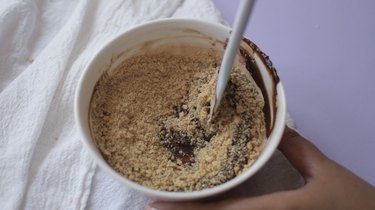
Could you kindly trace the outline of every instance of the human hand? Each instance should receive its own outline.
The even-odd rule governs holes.
[[[256,210],[290,210],[294,209],[303,210],[375,210],[375,188],[349,171],[333,161],[329,159],[316,148],[316,147],[293,130],[287,127],[279,147],[282,153],[288,158],[291,163],[304,177],[306,184],[302,188],[294,190],[273,193],[271,194],[248,198],[230,199],[217,202],[177,202],[173,203],[169,202],[155,202],[146,207],[146,210],[150,210],[154,209],[161,210]]]

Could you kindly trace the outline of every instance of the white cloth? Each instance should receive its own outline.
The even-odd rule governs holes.
[[[41,0],[0,0],[0,173],[0,209],[142,209],[149,199],[126,187],[98,169],[86,150],[82,147],[73,117],[73,98],[77,83],[83,68],[96,50],[117,34],[138,24],[159,18],[178,17],[198,18],[210,21],[225,23],[210,0],[160,0],[156,1],[142,0],[65,0],[58,1]],[[254,189],[264,187],[253,183]],[[285,168],[281,163],[274,164]]]

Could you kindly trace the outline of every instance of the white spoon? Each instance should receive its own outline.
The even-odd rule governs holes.
[[[242,0],[239,5],[232,32],[229,38],[229,41],[226,49],[225,50],[222,62],[220,68],[216,85],[215,92],[211,98],[210,111],[210,115],[209,119],[211,120],[220,105],[226,87],[230,77],[230,75],[236,54],[243,36],[244,31],[248,22],[249,17],[253,7],[255,0]]]

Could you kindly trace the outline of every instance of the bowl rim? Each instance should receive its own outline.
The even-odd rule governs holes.
[[[82,95],[86,92],[83,86],[85,80],[89,74],[95,60],[110,46],[129,34],[141,29],[147,27],[159,24],[169,24],[173,23],[195,25],[205,25],[205,27],[210,27],[219,28],[219,30],[230,31],[229,27],[216,23],[194,19],[176,18],[174,19],[160,19],[141,24],[121,32],[103,45],[93,54],[85,66],[79,79],[74,100],[74,113],[76,125],[80,134],[82,143],[99,166],[114,177],[119,181],[130,187],[146,194],[152,197],[168,200],[189,200],[202,198],[215,195],[226,191],[237,186],[255,174],[261,168],[262,168],[271,157],[279,144],[285,127],[286,117],[286,101],[284,89],[281,81],[276,85],[277,101],[277,106],[274,125],[267,147],[265,147],[258,159],[245,171],[239,175],[228,181],[216,186],[198,191],[180,192],[161,191],[161,190],[149,188],[134,182],[121,175],[112,168],[105,162],[103,158],[97,157],[95,150],[98,149],[88,142],[95,143],[90,134],[88,134],[84,131],[85,119],[80,118]]]

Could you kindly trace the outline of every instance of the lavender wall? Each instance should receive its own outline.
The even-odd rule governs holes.
[[[286,88],[289,111],[295,120],[298,128],[306,137],[312,141],[326,154],[332,159],[342,164],[375,186],[375,0],[313,0],[258,0],[249,24],[246,33],[253,41],[271,57]],[[228,22],[232,24],[239,0],[213,0],[217,7]]]

